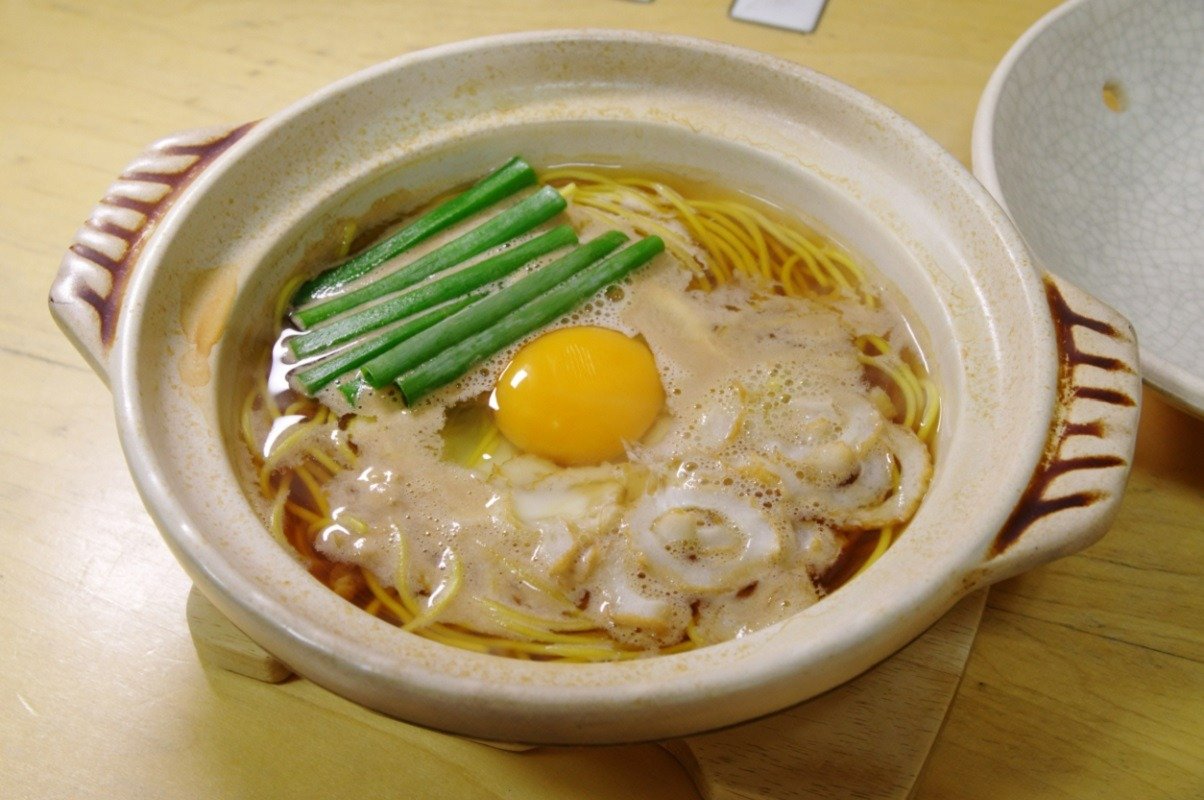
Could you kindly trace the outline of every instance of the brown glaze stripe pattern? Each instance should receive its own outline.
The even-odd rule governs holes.
[[[111,346],[126,286],[143,247],[158,221],[174,203],[181,193],[209,164],[250,130],[254,122],[208,134],[184,134],[157,142],[123,172],[78,232],[69,249],[74,275],[65,295],[52,295],[51,304],[79,301],[93,308],[97,315],[100,345],[106,350]]]
[[[1121,359],[1084,350],[1076,337],[1076,329],[1090,331],[1116,341],[1128,341],[1128,335],[1108,322],[1083,315],[1071,308],[1056,283],[1047,276],[1045,286],[1056,334],[1059,354],[1058,411],[1054,418],[1045,450],[1026,489],[1009,518],[996,536],[991,552],[992,557],[1002,553],[1017,541],[1026,530],[1043,517],[1068,509],[1086,507],[1106,499],[1105,493],[1099,490],[1071,491],[1051,497],[1050,488],[1055,479],[1078,471],[1128,467],[1128,458],[1111,452],[1069,456],[1064,453],[1073,441],[1085,438],[1102,442],[1109,439],[1108,423],[1102,417],[1079,422],[1070,420],[1072,410],[1083,407],[1082,401],[1094,401],[1115,407],[1135,407],[1139,400],[1124,390],[1081,380],[1078,368],[1085,367],[1108,373],[1134,373],[1133,368]]]

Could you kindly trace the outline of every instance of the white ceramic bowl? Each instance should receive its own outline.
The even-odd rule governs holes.
[[[860,673],[907,643],[968,591],[1078,549],[1102,536],[1115,510],[1128,469],[1140,398],[1135,346],[1126,320],[1092,298],[1034,268],[1008,219],[967,171],[910,123],[853,90],[803,68],[749,51],[671,36],[571,30],[490,38],[411,54],[353,76],[253,126],[178,136],[155,145],[119,180],[72,245],[51,294],[52,312],[91,363],[111,382],[120,433],[134,479],[170,547],[204,593],[244,631],[304,676],[375,709],[419,724],[476,737],[524,742],[591,743],[660,739],[737,723],[805,700]],[[756,634],[693,652],[606,664],[535,663],[462,651],[403,632],[354,608],[320,585],[263,530],[232,470],[234,363],[298,254],[333,218],[363,212],[376,199],[403,186],[417,197],[468,180],[516,152],[539,164],[572,157],[647,163],[754,192],[808,217],[878,267],[912,306],[942,391],[943,410],[932,487],[904,537],[868,570],[814,607]],[[193,323],[200,308],[223,322],[213,348]]]
[[[980,101],[973,132],[973,171],[1006,208],[1041,264],[1116,307],[1134,323],[1140,337],[1143,373],[1152,384],[1197,414],[1204,413],[1204,292],[1204,3],[1196,0],[1071,0],[1039,20],[1011,49],[995,71]]]

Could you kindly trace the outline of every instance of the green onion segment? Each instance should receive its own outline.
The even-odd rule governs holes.
[[[515,157],[459,195],[449,199],[387,238],[340,264],[323,272],[300,286],[291,298],[290,305],[297,307],[332,296],[348,284],[424,240],[536,182],[536,174],[530,165],[519,157]]]

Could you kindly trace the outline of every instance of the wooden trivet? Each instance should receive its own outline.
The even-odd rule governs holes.
[[[959,684],[985,604],[986,589],[964,598],[924,634],[867,673],[815,699],[757,721],[715,732],[661,743],[687,770],[705,800],[813,800],[856,797],[866,800],[897,800],[910,796]],[[204,664],[270,683],[282,682],[293,672],[234,626],[194,587],[188,597],[187,618],[198,656]]]

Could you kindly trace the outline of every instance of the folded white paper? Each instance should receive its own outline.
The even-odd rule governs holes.
[[[827,0],[734,0],[730,12],[731,17],[738,20],[772,26],[807,33],[814,31]]]

